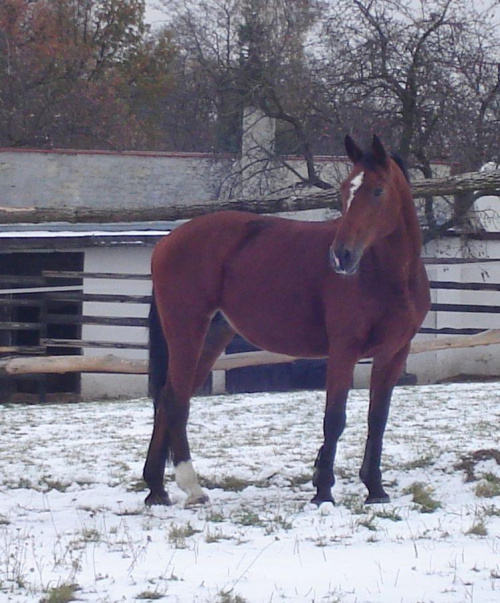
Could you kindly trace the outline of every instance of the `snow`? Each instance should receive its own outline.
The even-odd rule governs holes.
[[[266,602],[423,603],[478,602],[500,601],[500,465],[499,441],[500,397],[498,382],[396,388],[383,456],[384,482],[393,499],[390,505],[367,507],[363,504],[366,493],[357,476],[364,447],[367,391],[351,391],[348,409],[348,425],[339,445],[334,493],[338,505],[317,508],[309,503],[314,491],[311,482],[312,465],[321,440],[324,392],[219,396],[193,399],[189,431],[194,464],[212,503],[203,507],[183,508],[184,495],[172,482],[168,486],[174,506],[147,508],[142,504],[146,493],[140,477],[152,426],[152,408],[148,399],[72,404],[0,406],[0,601],[37,603],[64,583],[78,585],[74,596],[80,601],[109,603],[160,598],[173,602],[262,603]],[[412,501],[416,483],[429,492],[437,507]],[[479,450],[487,451],[475,463],[470,455]]]

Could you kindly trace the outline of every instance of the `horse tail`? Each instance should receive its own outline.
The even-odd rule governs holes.
[[[157,307],[155,296],[153,291],[149,317],[149,369],[148,394],[154,400],[155,410],[162,390],[166,382],[168,362],[168,349],[167,342],[162,327]]]

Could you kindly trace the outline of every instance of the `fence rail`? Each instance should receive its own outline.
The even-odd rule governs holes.
[[[107,304],[130,304],[149,305],[152,296],[147,294],[122,294],[116,292],[117,283],[112,292],[86,293],[82,284],[88,279],[115,281],[146,281],[150,278],[147,274],[67,271],[43,271],[41,275],[32,277],[0,275],[0,333],[10,333],[11,345],[0,342],[0,355],[38,356],[29,364],[33,370],[34,363],[42,361],[38,357],[52,353],[64,364],[66,371],[71,358],[77,371],[85,370],[83,357],[76,363],[74,351],[79,349],[79,356],[87,349],[147,350],[146,331],[141,342],[81,337],[81,329],[84,325],[123,328],[136,327],[147,329],[148,318],[136,315],[118,316],[110,316],[105,308]],[[466,336],[471,338],[470,345],[486,345],[499,342],[500,330],[489,330],[464,326],[441,326],[435,327],[424,326],[419,333],[441,337],[441,343],[434,347],[427,345],[428,349],[449,349],[458,345],[467,346]],[[257,364],[291,361],[291,357],[274,355],[256,352],[224,355],[217,365],[223,370],[230,370],[223,367],[246,366]],[[492,304],[435,302],[430,310],[439,313],[453,313],[475,314],[488,316],[500,314],[500,305]],[[496,283],[441,281],[431,281],[431,290],[453,290],[475,293],[500,292],[500,284]],[[100,315],[88,314],[86,303],[103,304]],[[52,333],[53,329],[60,330],[69,326],[74,327],[77,335],[70,337],[62,333]],[[38,312],[37,319],[21,320],[22,311],[33,311]],[[26,332],[36,340],[35,344],[22,341],[21,332]],[[92,359],[91,371],[99,372],[98,360]],[[78,285],[59,285],[64,280],[79,281]],[[67,303],[84,310],[68,312]],[[145,364],[135,365],[135,369],[143,373]],[[417,342],[418,352],[425,351],[421,342]],[[45,364],[44,370],[50,372],[51,362]],[[115,362],[115,370],[120,372],[125,365],[121,364],[121,369]],[[1,284],[9,285],[2,289]],[[109,354],[101,358],[109,358]]]

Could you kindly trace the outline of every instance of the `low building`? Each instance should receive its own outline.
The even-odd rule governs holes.
[[[98,355],[111,352],[130,359],[147,360],[147,304],[151,291],[149,276],[150,257],[155,243],[178,224],[171,223],[103,224],[32,224],[3,226],[0,237],[0,354],[29,353]],[[211,157],[197,154],[97,153],[77,151],[21,151],[0,149],[0,208],[58,207],[66,205],[91,207],[108,206],[119,214],[121,208],[157,206],[161,203],[174,205],[207,202],[207,212],[224,185],[224,171],[233,160],[226,157],[217,165]],[[441,309],[430,312],[420,337],[438,337],[448,333],[471,332],[500,327],[500,313],[488,310],[497,308],[500,277],[500,232],[485,231],[465,238],[454,232],[425,248],[429,275],[433,282],[456,283],[458,288],[432,288],[433,302]],[[0,381],[5,394],[65,395],[84,399],[145,395],[147,377],[143,375],[68,374]],[[410,357],[406,371],[420,383],[429,383],[463,374],[482,376],[500,375],[500,345],[487,347],[428,353]],[[323,362],[305,362],[288,365],[239,370],[218,381],[218,389],[280,389],[321,386],[325,370]],[[324,173],[340,178],[347,172],[347,161],[336,158],[319,158]],[[370,365],[365,363],[356,367],[355,386],[367,386]],[[459,288],[467,283],[485,283],[487,290]],[[490,205],[494,208],[499,198],[491,198]]]

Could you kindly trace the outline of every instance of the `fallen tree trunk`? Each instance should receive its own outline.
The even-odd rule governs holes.
[[[148,374],[148,365],[146,361],[124,359],[112,354],[108,354],[97,357],[73,356],[18,357],[0,361],[0,372],[11,376],[25,374],[62,373],[72,372],[93,373]],[[483,332],[473,336],[455,337],[447,337],[425,340],[414,341],[411,346],[410,354],[415,354],[433,351],[491,345],[500,343],[500,328]],[[295,357],[262,351],[223,355],[217,360],[214,366],[214,370],[228,370],[250,366],[285,363],[297,360]]]
[[[173,221],[187,219],[204,214],[228,209],[264,213],[275,213],[327,208],[340,210],[340,196],[338,188],[330,190],[308,193],[301,196],[293,195],[267,197],[259,199],[231,199],[200,203],[196,202],[156,207],[132,208],[123,207],[118,209],[102,207],[44,207],[14,208],[0,207],[0,224],[59,222],[78,223],[106,223],[156,221]],[[490,172],[466,173],[446,178],[419,180],[412,182],[412,190],[414,197],[451,195],[472,191],[488,194],[500,194],[500,169]]]

